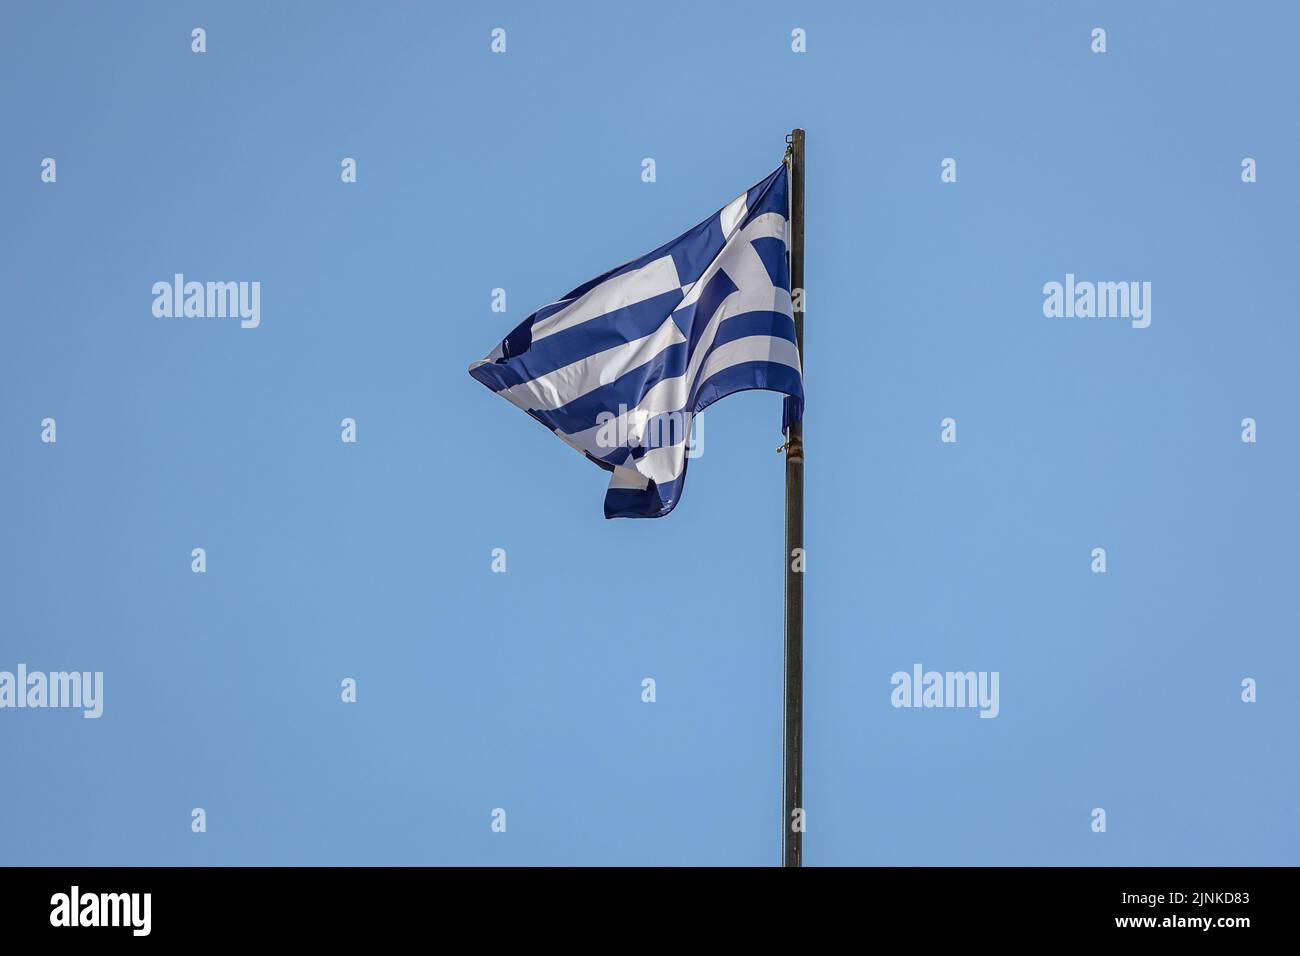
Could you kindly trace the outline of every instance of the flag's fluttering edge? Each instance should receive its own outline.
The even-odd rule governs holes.
[[[744,389],[766,389],[786,394],[785,425],[802,417],[803,391],[792,307],[787,239],[789,208],[785,165],[682,236],[583,285],[523,320],[490,355],[470,366],[470,375],[532,416],[611,475],[605,502],[605,517],[659,517],[669,513],[681,498],[690,450],[691,418],[717,399]]]

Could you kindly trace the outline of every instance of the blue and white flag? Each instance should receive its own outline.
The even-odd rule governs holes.
[[[789,210],[785,164],[684,235],[583,285],[524,319],[490,355],[470,366],[469,374],[546,426],[612,476],[605,499],[605,517],[662,517],[673,509],[681,497],[689,456],[692,418],[717,399],[744,389],[766,389],[786,394],[786,424],[802,417],[803,393],[791,298],[787,237]]]

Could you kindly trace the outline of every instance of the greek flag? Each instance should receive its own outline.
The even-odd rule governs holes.
[[[681,498],[689,456],[692,418],[717,399],[745,389],[766,389],[786,394],[785,423],[801,420],[803,404],[801,370],[793,318],[787,243],[788,203],[787,169],[784,165],[688,232],[644,256],[614,268],[528,316],[489,355],[468,368],[473,377],[526,412],[611,475],[605,499],[605,517],[664,517]]]

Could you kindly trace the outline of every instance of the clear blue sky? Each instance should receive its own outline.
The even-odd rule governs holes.
[[[5,303],[0,337],[0,669],[103,670],[105,713],[0,710],[0,862],[28,864],[775,864],[780,857],[781,569],[780,397],[750,392],[713,405],[683,503],[663,521],[605,521],[604,475],[465,374],[521,317],[580,283],[675,236],[776,168],[790,127],[808,128],[806,855],[807,864],[1296,864],[1300,658],[1296,630],[1298,420],[1296,10],[1283,3],[731,3],[591,4],[7,3],[0,8],[1,190]],[[179,271],[193,279],[261,281],[261,326],[153,317],[151,285]],[[890,676],[914,665],[1000,672],[1000,715],[890,707]],[[1043,317],[1043,283],[1079,278],[1152,282],[1152,324]],[[490,54],[490,30],[507,29],[507,54]],[[1090,573],[1092,548],[1107,548],[1108,573]],[[358,183],[340,182],[341,158],[357,159]],[[957,419],[957,444],[939,442],[942,418]],[[344,676],[358,680],[358,703],[339,701]],[[1258,183],[1240,181],[1242,157],[1258,160]],[[1242,677],[1258,680],[1258,703],[1240,701]],[[508,314],[489,311],[494,287],[507,289]],[[358,443],[339,441],[344,416],[358,421]],[[1091,808],[1106,808],[1107,833],[1090,832]],[[958,182],[940,183],[943,158],[958,160]],[[207,810],[208,832],[191,833],[191,808]],[[1245,416],[1258,420],[1258,443],[1239,440]],[[57,159],[57,183],[40,182],[42,158]],[[207,573],[190,572],[192,548],[207,549]],[[807,54],[790,52],[793,28],[807,29]],[[1106,54],[1089,51],[1095,26],[1108,30]],[[39,440],[44,417],[57,419],[57,444]],[[490,573],[495,547],[507,549],[508,573]],[[508,811],[506,834],[489,831],[494,807]],[[657,680],[658,702],[641,703],[642,678]],[[195,26],[206,28],[208,53],[189,50]],[[657,183],[641,182],[642,158],[656,159]]]

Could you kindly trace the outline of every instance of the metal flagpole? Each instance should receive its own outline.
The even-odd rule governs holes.
[[[797,564],[795,551],[803,548],[803,455],[802,422],[789,424],[785,446],[786,457],[784,635],[783,866],[799,868],[802,864],[802,842],[804,825],[802,775],[803,681],[803,551],[799,551]],[[800,363],[803,367],[803,342],[804,168],[805,130],[796,128],[791,134],[788,154],[790,185],[790,277],[792,293],[798,295],[795,305],[794,318]]]

